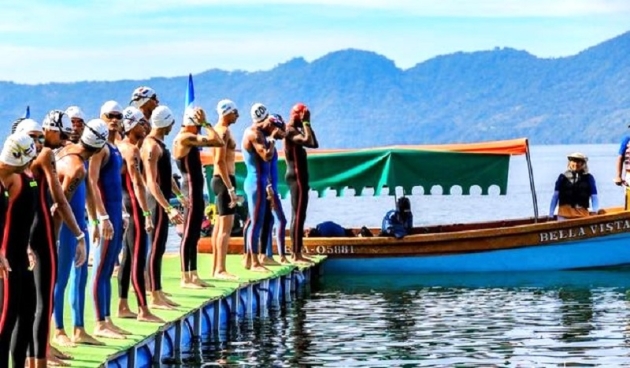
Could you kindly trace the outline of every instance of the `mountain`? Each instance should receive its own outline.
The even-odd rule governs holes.
[[[351,49],[333,52],[309,63],[302,58],[295,58],[266,71],[257,72],[210,70],[194,75],[197,103],[205,108],[212,120],[216,119],[215,103],[222,98],[232,98],[240,108],[241,117],[234,129],[238,138],[249,121],[249,107],[256,102],[263,102],[273,111],[286,116],[294,102],[303,101],[311,107],[313,125],[323,147],[367,147],[393,144],[466,142],[527,137],[535,144],[598,143],[618,142],[630,121],[630,31],[569,57],[546,59],[536,57],[524,51],[506,48],[468,53],[461,52],[435,57],[406,70],[400,69],[390,60],[373,52]],[[178,116],[182,116],[187,76],[171,78],[152,78],[147,80],[103,82],[94,81],[29,85],[0,81],[0,134],[7,134],[11,122],[22,115],[26,106],[31,105],[32,117],[41,121],[47,110],[77,104],[91,116],[96,116],[103,101],[114,99],[126,106],[133,89],[144,84],[155,89],[162,104],[168,105]]]

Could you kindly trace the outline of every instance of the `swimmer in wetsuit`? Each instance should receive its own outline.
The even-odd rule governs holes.
[[[54,341],[63,346],[71,346],[75,344],[96,345],[104,345],[97,340],[85,331],[84,313],[86,288],[88,275],[88,262],[78,267],[74,266],[75,250],[78,243],[74,235],[64,223],[59,233],[58,264],[58,275],[54,293],[54,319],[56,327]],[[88,230],[85,220],[86,210],[86,199],[93,195],[93,189],[86,184],[86,179],[88,172],[88,161],[93,155],[101,150],[107,140],[108,128],[102,120],[91,120],[87,126],[83,123],[73,119],[73,133],[69,135],[73,143],[57,152],[56,157],[57,171],[62,188],[80,227],[87,236]],[[70,339],[64,329],[64,303],[68,281],[70,285],[68,295],[74,330]],[[86,241],[86,254],[89,254],[89,242]],[[59,221],[55,217],[56,227]]]
[[[285,264],[289,263],[285,254],[285,238],[286,220],[278,192],[278,154],[277,149],[275,149],[269,165],[269,181],[266,188],[267,196],[267,207],[261,232],[261,241],[260,262],[264,265],[277,265],[278,263],[273,258],[273,227],[276,226],[276,242],[280,259],[279,264]],[[277,114],[272,114],[269,119],[272,124],[280,129],[275,139],[283,139],[286,131],[286,126],[281,116]]]
[[[165,137],[170,133],[175,122],[174,116],[167,106],[159,106],[154,111],[151,117],[151,132],[145,140],[141,152],[142,160],[145,171],[147,187],[149,191],[149,201],[155,227],[154,231],[150,236],[150,247],[147,265],[148,284],[151,295],[150,308],[171,309],[179,305],[167,297],[162,288],[162,259],[166,249],[169,222],[177,225],[183,223],[183,217],[177,209],[171,206],[169,202],[172,192],[172,172],[171,155],[164,142]]]
[[[247,250],[244,267],[257,272],[265,272],[270,271],[259,262],[258,249],[266,206],[267,187],[269,179],[269,162],[272,158],[275,148],[275,138],[279,133],[280,129],[274,126],[269,119],[269,114],[266,107],[259,103],[255,103],[251,109],[252,125],[245,130],[242,141],[243,159],[247,169],[247,173],[244,183],[244,189],[248,204],[249,220],[244,232],[244,239]]]
[[[287,167],[285,176],[286,182],[290,189],[292,213],[290,228],[290,235],[292,242],[292,261],[302,263],[311,261],[302,255],[304,231],[304,226],[308,203],[309,182],[307,153],[305,148],[319,148],[318,142],[310,122],[310,112],[304,104],[298,103],[292,108],[284,142],[285,158]]]
[[[111,319],[111,279],[115,264],[119,254],[122,249],[124,232],[123,221],[122,169],[123,161],[121,154],[115,144],[116,137],[121,128],[122,110],[119,104],[114,101],[108,101],[101,108],[102,119],[108,126],[108,134],[107,141],[102,150],[91,157],[89,165],[88,179],[94,190],[94,196],[88,200],[87,206],[90,222],[94,225],[93,242],[95,246],[92,279],[92,294],[94,301],[96,323],[93,336],[108,338],[123,339],[130,333],[116,326]]]
[[[38,192],[37,184],[29,173],[25,173],[32,160],[36,157],[36,149],[33,139],[25,132],[11,134],[5,141],[0,154],[0,185],[2,189],[0,200],[4,222],[2,228],[3,234],[0,249],[0,316],[0,367],[8,367],[10,355],[14,367],[24,367],[29,343],[32,339],[36,302],[36,293],[33,273],[30,269],[27,251],[29,237],[24,235],[29,233],[35,216]]]
[[[122,271],[118,274],[120,298],[118,312],[118,318],[135,318],[139,321],[148,322],[163,322],[163,320],[150,312],[146,295],[146,286],[144,277],[147,252],[148,236],[153,230],[152,216],[147,203],[145,187],[146,185],[140,171],[141,160],[140,151],[137,146],[138,140],[144,138],[145,129],[141,123],[145,119],[141,111],[134,107],[128,107],[123,112],[124,138],[117,144],[123,159],[122,179],[125,208],[129,217],[126,231],[123,258],[121,262]],[[137,298],[138,310],[137,315],[130,310],[127,300],[130,283],[132,284]],[[129,274],[123,271],[129,269]]]
[[[79,244],[75,249],[75,261],[79,267],[86,261],[85,236],[75,218],[70,206],[65,196],[57,175],[53,149],[60,147],[61,139],[64,111],[54,110],[48,113],[43,122],[43,127],[33,120],[29,119],[22,120],[15,127],[16,132],[25,132],[34,140],[37,151],[37,156],[30,165],[30,170],[37,184],[38,192],[35,218],[30,233],[29,244],[36,260],[33,272],[37,294],[35,315],[32,339],[29,345],[28,357],[30,365],[45,366],[49,360],[56,361],[55,355],[49,351],[49,343],[50,323],[53,310],[53,295],[58,263],[57,259],[56,232],[53,219],[52,212],[56,213],[59,222],[63,221],[70,227],[75,239]]]
[[[174,139],[173,148],[173,156],[182,175],[182,192],[189,198],[189,207],[184,210],[184,223],[180,249],[181,266],[182,276],[180,285],[184,288],[200,288],[210,286],[199,278],[197,267],[197,249],[204,213],[204,201],[203,197],[204,179],[199,150],[203,147],[219,147],[224,145],[223,140],[206,120],[205,113],[201,108],[186,110],[181,130]],[[199,134],[202,128],[206,129],[207,136],[203,136]]]

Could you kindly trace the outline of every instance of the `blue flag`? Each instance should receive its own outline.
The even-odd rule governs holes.
[[[187,109],[193,107],[194,105],[195,98],[192,74],[189,74],[188,83],[185,99],[185,109]]]
[[[23,117],[25,119],[29,119],[30,117],[30,106],[27,106],[26,110]]]

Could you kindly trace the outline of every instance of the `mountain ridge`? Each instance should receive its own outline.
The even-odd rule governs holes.
[[[397,68],[394,61],[373,51],[354,49],[336,50],[310,62],[298,56],[264,71],[228,71],[212,68],[194,75],[197,103],[205,108],[211,120],[215,120],[214,105],[219,99],[230,98],[238,104],[241,116],[234,130],[238,139],[249,120],[249,106],[256,102],[263,102],[273,111],[286,116],[291,106],[298,101],[306,102],[312,109],[313,123],[323,148],[349,148],[401,144],[469,142],[528,137],[533,144],[600,143],[616,142],[627,129],[630,113],[630,31],[570,56],[555,58],[539,58],[526,51],[507,47],[437,56],[406,69]],[[26,106],[30,105],[33,118],[40,121],[48,110],[55,108],[63,109],[74,104],[81,106],[89,117],[95,117],[104,101],[113,99],[126,106],[132,90],[145,84],[156,90],[161,103],[169,106],[177,116],[182,116],[187,76],[157,77],[143,80],[89,81],[27,85],[0,81],[0,134],[6,136],[11,122],[22,115]]]

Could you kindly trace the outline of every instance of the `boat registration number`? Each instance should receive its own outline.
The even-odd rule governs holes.
[[[351,245],[339,245],[329,246],[319,245],[309,250],[317,254],[354,254],[354,247]]]

